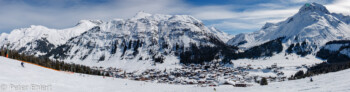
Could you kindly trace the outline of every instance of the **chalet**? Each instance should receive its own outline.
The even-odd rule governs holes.
[[[150,80],[149,75],[145,75],[141,77],[140,80],[143,81]]]
[[[273,69],[274,74],[275,73],[278,73],[278,70],[277,69]]]
[[[172,81],[175,79],[175,76],[173,75],[171,75],[167,78]]]
[[[283,76],[285,74],[282,72],[278,72],[277,75],[279,76]]]
[[[273,63],[275,64],[271,65],[271,68],[277,68],[277,63]]]
[[[252,65],[250,64],[248,64],[247,67],[249,69],[253,69]]]
[[[133,79],[137,81],[138,81],[142,78],[138,76],[134,76]]]
[[[207,80],[202,79],[198,80],[199,85],[200,84],[203,84],[207,82],[205,81]]]
[[[199,77],[201,79],[205,78],[207,76],[204,74],[200,74]]]
[[[205,84],[198,84],[198,86],[203,87],[207,87],[207,85]]]
[[[214,87],[218,86],[218,84],[214,82],[212,82],[207,85],[210,87]]]
[[[233,85],[235,87],[247,87],[247,84],[241,83]]]

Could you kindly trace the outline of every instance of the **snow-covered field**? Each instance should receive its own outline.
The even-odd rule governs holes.
[[[106,61],[97,62],[92,60],[87,60],[83,61],[77,60],[67,60],[64,62],[79,64],[85,65],[93,67],[93,66],[97,66],[99,67],[101,66],[105,68],[111,67],[115,68],[119,68],[129,72],[139,71],[143,71],[149,69],[157,69],[161,70],[168,69],[181,68],[181,65],[179,65],[180,61],[177,57],[170,55],[168,56],[164,56],[166,57],[165,60],[166,62],[159,64],[161,63],[156,63],[158,64],[154,65],[154,61],[150,60],[138,60],[138,58],[136,58],[128,60],[123,60],[119,59],[122,57],[113,57],[109,59]]]
[[[235,67],[242,66],[246,66],[250,64],[252,67],[257,68],[264,68],[270,66],[274,64],[276,64],[279,66],[286,67],[297,66],[308,65],[313,65],[317,63],[322,63],[323,61],[317,58],[313,55],[310,55],[303,57],[298,56],[300,55],[292,54],[285,56],[284,53],[279,53],[281,54],[275,54],[274,56],[270,57],[263,58],[259,59],[244,59],[232,60],[232,64],[233,62]],[[287,58],[289,59],[286,59]]]
[[[244,59],[232,60],[231,62],[233,63],[234,67],[244,67],[249,65],[253,68],[255,69],[259,68],[264,69],[267,67],[271,67],[271,65],[277,64],[278,67],[285,67],[279,71],[283,71],[285,76],[290,77],[290,76],[295,74],[297,71],[302,70],[306,71],[306,68],[299,68],[299,69],[296,67],[301,67],[302,65],[311,66],[320,63],[324,62],[312,55],[304,56],[306,57],[301,57],[298,55],[294,54],[290,54],[285,56],[284,53],[279,53],[281,54],[275,54],[274,56],[270,57],[263,58],[259,59]],[[270,76],[276,76],[276,74],[271,71],[263,73],[262,71],[249,71],[249,74],[253,74],[267,77]]]
[[[19,61],[8,59],[0,56],[0,92],[214,92],[213,87],[198,87],[194,85],[180,85],[164,84],[147,82],[135,81],[125,79],[105,78],[98,76],[85,75],[62,72],[47,69],[37,66],[29,64],[25,64],[25,68],[22,68]],[[347,77],[350,76],[350,69],[338,72],[326,74],[321,75],[313,77],[314,82],[309,82],[309,78],[297,80],[281,82],[277,82],[271,83],[266,86],[255,85],[251,87],[241,88],[231,86],[227,86],[223,85],[216,88],[216,92],[231,92],[235,91],[242,92],[293,92],[301,91],[312,92],[328,92],[341,91],[346,92],[350,91],[350,79]]]

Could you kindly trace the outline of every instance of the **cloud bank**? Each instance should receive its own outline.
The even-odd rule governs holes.
[[[116,18],[121,18],[125,19],[130,18],[140,11],[143,11],[151,13],[168,14],[184,14],[191,15],[203,21],[207,25],[216,27],[219,29],[231,34],[236,34],[246,32],[250,32],[259,30],[261,26],[267,22],[271,22],[275,23],[285,19],[295,14],[304,3],[313,2],[324,4],[331,12],[342,13],[348,15],[350,14],[350,0],[271,0],[267,2],[259,3],[250,3],[246,5],[236,4],[238,3],[210,4],[211,3],[198,5],[182,0],[0,0],[0,32],[9,32],[13,29],[18,28],[28,27],[31,25],[42,25],[47,27],[60,29],[74,26],[79,20],[86,19],[92,19],[108,20]]]

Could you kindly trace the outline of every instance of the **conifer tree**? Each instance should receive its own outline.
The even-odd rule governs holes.
[[[263,77],[260,82],[260,85],[268,85],[268,82],[266,78],[264,77]]]

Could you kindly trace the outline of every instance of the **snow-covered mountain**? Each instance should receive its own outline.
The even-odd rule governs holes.
[[[101,21],[85,20],[81,20],[77,25],[71,28],[63,29],[51,29],[43,26],[37,25],[33,25],[29,28],[25,28],[17,29],[13,30],[10,34],[4,33],[3,32],[0,36],[0,45],[9,49],[13,49],[18,50],[21,52],[23,51],[24,53],[42,55],[46,53],[52,49],[67,42],[70,38],[77,36],[84,32],[101,23]]]
[[[215,27],[211,27],[209,28],[211,31],[212,32],[218,37],[220,38],[218,39],[220,39],[226,43],[227,41],[235,37],[235,35],[228,34],[224,32],[219,30],[220,29],[216,29]]]
[[[299,9],[298,13],[287,19],[278,23],[267,23],[258,31],[251,33],[244,33],[236,35],[236,36],[228,41],[227,44],[237,46],[242,49],[252,52],[256,53],[257,49],[261,50],[261,54],[264,54],[272,52],[276,53],[285,52],[288,54],[295,53],[301,56],[305,56],[310,54],[315,53],[324,45],[329,41],[338,40],[345,40],[350,38],[350,16],[345,16],[341,14],[330,13],[325,6],[315,3],[307,3]],[[279,38],[284,38],[278,43],[270,42]],[[255,57],[266,56],[266,55],[254,55],[249,57]],[[262,46],[272,47],[274,48],[268,48],[262,49]],[[284,48],[274,51],[275,47]]]
[[[100,21],[90,21],[82,20],[76,27],[61,30],[51,29],[41,26],[33,26],[29,28],[17,29],[9,34],[2,33],[0,41],[0,45],[8,48],[17,50],[23,53],[32,54],[49,57],[53,59],[57,59],[74,62],[81,61],[92,62],[94,63],[103,61],[120,62],[125,61],[132,62],[145,61],[144,63],[150,63],[156,62],[174,64],[179,62],[184,63],[199,63],[207,61],[211,61],[215,58],[221,57],[222,60],[226,56],[219,52],[226,51],[235,52],[234,48],[224,48],[227,49],[222,51],[223,47],[228,47],[225,43],[231,36],[212,27],[210,28],[206,27],[200,20],[188,15],[173,15],[151,14],[140,12],[130,19],[114,19],[106,22]]]
[[[271,23],[266,23],[261,30],[253,33],[240,34],[233,36],[218,30],[212,27],[206,27],[200,20],[188,15],[173,15],[151,14],[140,12],[130,19],[115,19],[107,21],[93,20],[81,20],[75,27],[61,30],[51,29],[41,26],[31,26],[30,28],[16,29],[9,34],[3,33],[0,37],[0,45],[5,48],[13,49],[23,53],[63,60],[68,62],[85,63],[89,62],[92,65],[104,61],[120,65],[134,64],[147,65],[152,65],[157,62],[169,65],[174,65],[178,63],[196,63],[209,62],[218,59],[228,63],[232,59],[269,57],[274,55],[274,53],[290,54],[294,53],[303,57],[307,55],[315,55],[327,42],[337,40],[346,40],[350,38],[350,16],[345,16],[341,14],[330,13],[324,6],[316,3],[313,3],[302,6],[298,13],[284,21],[275,24]],[[139,61],[145,61],[140,63]]]
[[[281,37],[285,37],[285,42],[283,43],[288,46],[292,44],[306,42],[310,44],[313,44],[317,46],[323,46],[326,42],[334,40],[349,39],[350,35],[350,16],[345,16],[341,14],[330,13],[325,6],[315,3],[308,3],[304,5],[304,6],[300,8],[298,13],[287,19],[278,23],[266,23],[261,29],[261,30],[256,32],[236,35],[234,38],[229,40],[227,44],[231,45],[235,45],[245,49],[253,47],[278,38]]]

